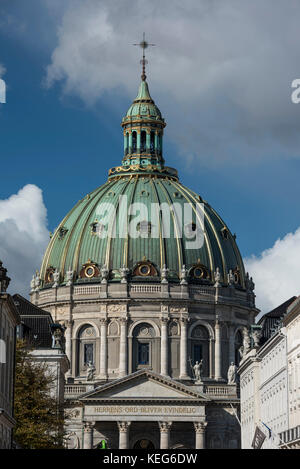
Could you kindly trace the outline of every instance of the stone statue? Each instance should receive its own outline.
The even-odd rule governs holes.
[[[32,292],[36,291],[35,290],[35,277],[34,274],[30,283],[31,291]]]
[[[182,285],[186,285],[188,283],[187,280],[187,272],[188,272],[185,265],[184,264],[181,270],[181,274],[180,279],[181,279],[180,284]]]
[[[121,277],[121,282],[122,284],[126,284],[127,282],[127,278],[129,271],[129,269],[124,266],[126,265],[123,265],[123,267],[119,269],[119,270]]]
[[[251,345],[249,333],[248,329],[245,327],[244,326],[243,333],[243,356],[244,356],[250,351],[251,347]]]
[[[196,363],[193,367],[194,372],[195,376],[195,381],[197,382],[201,382],[202,373],[203,363],[203,359],[202,361],[201,359],[200,364],[197,360]]]
[[[219,287],[222,285],[220,284],[221,276],[220,271],[218,266],[214,274],[215,278],[215,283],[214,287],[217,288],[215,287]]]
[[[87,378],[86,376],[87,381],[92,381],[94,380],[95,368],[94,364],[90,361],[89,360],[87,371]]]
[[[230,367],[229,365],[227,376],[228,384],[235,384],[236,382],[236,372],[237,368],[233,361],[232,363],[231,361]]]
[[[232,271],[230,268],[228,275],[228,282],[230,286],[233,286],[234,284],[234,276]]]
[[[63,334],[63,330],[59,327],[58,327],[54,329],[52,336],[52,348],[58,349],[62,349]]]
[[[60,272],[58,270],[57,268],[53,274],[54,283],[52,287],[53,288],[54,288],[58,287],[59,283],[60,276]]]
[[[75,272],[71,270],[71,267],[69,267],[69,269],[66,274],[66,286],[71,286],[73,282],[74,273]]]
[[[262,333],[261,329],[254,329],[251,334],[253,341],[254,347],[257,348],[260,346],[260,341],[262,334]]]
[[[40,287],[40,283],[41,281],[40,276],[38,271],[36,271],[35,280],[35,291],[38,291]]]
[[[166,264],[164,264],[162,269],[161,272],[161,283],[163,284],[167,284],[168,282],[168,277],[167,279],[169,271],[169,270],[166,266]]]
[[[247,291],[249,292],[253,292],[255,288],[255,283],[254,285],[253,278],[251,277],[249,277],[249,273],[247,271],[245,282]]]
[[[106,265],[103,265],[101,269],[101,274],[102,278],[101,283],[103,284],[107,284],[108,274],[109,276],[109,271],[106,267]]]

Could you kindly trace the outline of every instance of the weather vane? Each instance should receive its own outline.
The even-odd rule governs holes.
[[[144,82],[146,80],[145,67],[148,62],[145,58],[145,49],[149,47],[150,46],[155,46],[155,44],[148,43],[145,39],[145,33],[143,33],[143,39],[140,43],[132,44],[135,46],[140,46],[143,50],[143,57],[141,61],[140,62],[142,65],[142,73],[141,77]]]

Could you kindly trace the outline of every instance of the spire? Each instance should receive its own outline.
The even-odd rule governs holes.
[[[121,175],[128,176],[128,174],[158,174],[162,177],[166,175],[177,180],[177,171],[164,166],[163,149],[163,134],[166,123],[150,94],[148,84],[146,80],[146,64],[148,63],[145,57],[145,49],[156,44],[149,44],[145,39],[145,33],[143,33],[143,40],[139,43],[132,45],[139,46],[143,49],[143,54],[141,62],[142,68],[141,82],[139,88],[137,96],[129,108],[125,116],[122,120],[122,124],[124,139],[124,156],[122,162],[122,166],[111,168],[109,172],[109,177],[120,177]]]
[[[155,46],[155,44],[148,43],[145,39],[145,33],[143,33],[143,39],[140,43],[136,43],[132,45],[139,46],[143,49],[143,56],[141,61],[140,62],[141,66],[142,64],[142,72],[141,79],[142,77],[142,82],[145,82],[147,77],[146,76],[145,69],[148,62],[145,58],[145,49],[149,47],[150,46]]]

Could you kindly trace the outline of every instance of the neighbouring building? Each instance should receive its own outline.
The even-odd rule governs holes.
[[[67,426],[70,448],[92,448],[104,440],[109,448],[240,448],[239,405],[235,369],[240,359],[250,348],[250,327],[259,311],[255,307],[254,283],[246,272],[234,235],[216,211],[195,191],[187,188],[180,181],[176,170],[165,165],[163,154],[163,135],[166,122],[151,96],[144,69],[137,96],[122,121],[124,140],[124,156],[121,164],[110,169],[107,182],[81,199],[62,221],[52,235],[39,272],[34,275],[31,284],[31,301],[38,307],[51,313],[55,322],[65,327],[66,353],[70,361],[65,396],[72,414]],[[135,220],[133,209],[137,204],[143,207]],[[135,235],[129,233],[133,226]]]
[[[20,323],[20,319],[12,298],[6,291],[11,279],[7,275],[7,269],[4,268],[0,260],[0,449],[11,449],[12,445],[12,433],[15,425],[14,414],[14,381],[15,359],[16,335],[16,326]]]
[[[65,375],[69,368],[69,361],[64,350],[64,330],[60,324],[55,324],[50,313],[34,305],[19,294],[15,294],[12,298],[15,306],[19,314],[20,319],[20,323],[17,329],[17,337],[26,341],[30,347],[30,354],[33,361],[46,364],[47,372],[54,377],[51,392],[52,396],[56,398],[59,406],[63,407],[64,401]]]
[[[283,317],[282,324],[286,331],[287,345],[288,380],[288,408],[289,422],[288,429],[280,434],[281,444],[282,447],[295,448],[300,449],[300,296],[287,308],[287,314]]]
[[[289,348],[291,352],[295,346],[295,335],[293,339],[287,328],[289,313],[291,307],[297,297],[293,297],[262,317],[258,323],[256,331],[256,340],[250,352],[242,359],[238,371],[240,378],[242,445],[243,449],[251,448],[257,426],[266,436],[261,449],[270,449],[279,448],[283,444],[282,434],[290,428],[290,421],[289,408],[294,398],[290,394],[290,382],[288,374],[288,362]],[[295,369],[295,361],[291,360],[291,369]],[[288,344],[293,342],[293,346]]]

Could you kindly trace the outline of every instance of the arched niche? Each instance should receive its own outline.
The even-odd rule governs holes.
[[[96,343],[97,335],[95,327],[90,324],[83,324],[77,331],[77,345],[76,349],[77,353],[76,362],[76,372],[77,376],[85,376],[87,371],[88,366],[90,362],[95,365],[96,363]]]
[[[136,325],[135,326],[132,331],[132,371],[136,371],[142,369],[148,368],[152,369],[155,368],[154,363],[155,363],[156,347],[156,332],[154,326],[148,322],[144,321]]]
[[[202,377],[209,377],[211,364],[210,363],[210,335],[208,330],[203,324],[198,324],[192,329],[189,340],[190,346],[190,356],[192,365],[194,365],[198,360],[199,364],[202,359]]]

